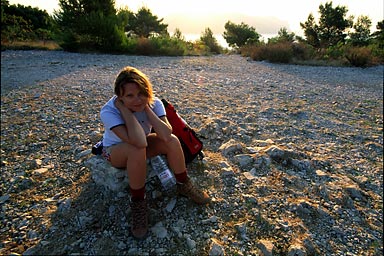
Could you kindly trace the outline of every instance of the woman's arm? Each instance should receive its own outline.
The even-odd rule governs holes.
[[[151,108],[147,105],[145,109],[146,115],[147,113],[148,118],[154,129],[158,137],[164,141],[170,140],[172,132],[172,127],[165,116],[160,118],[155,114]]]
[[[145,133],[143,129],[131,111],[126,107],[124,105],[119,99],[116,98],[115,105],[119,110],[125,122],[125,126],[118,126],[112,129],[112,130],[118,137],[124,141],[137,147],[147,147],[147,142]]]

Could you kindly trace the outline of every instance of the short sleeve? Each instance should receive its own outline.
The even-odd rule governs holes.
[[[157,116],[160,117],[166,116],[166,113],[165,108],[162,102],[159,98],[155,98],[154,104],[152,108],[152,109]]]
[[[100,116],[101,120],[103,123],[105,128],[109,130],[117,126],[122,125],[125,123],[118,109],[111,105],[111,103],[112,105],[114,100],[113,98],[101,109]]]

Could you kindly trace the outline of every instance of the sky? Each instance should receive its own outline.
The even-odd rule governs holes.
[[[185,35],[196,34],[200,36],[208,26],[214,34],[222,34],[224,31],[224,25],[228,20],[238,25],[242,22],[255,28],[257,32],[265,37],[269,35],[276,35],[279,29],[285,27],[288,31],[293,32],[297,35],[304,35],[299,22],[305,22],[311,12],[317,19],[320,4],[324,4],[331,1],[319,0],[222,0],[220,1],[206,0],[115,0],[116,8],[127,8],[132,11],[135,12],[142,7],[146,7],[150,9],[153,15],[164,19],[163,23],[168,24],[168,31],[171,35],[177,27]],[[377,23],[384,19],[384,0],[332,0],[334,7],[339,6],[346,6],[348,10],[347,17],[352,15],[356,18],[361,15],[366,15],[372,20],[372,26],[371,30],[374,31]],[[9,0],[9,4],[21,4],[27,6],[37,7],[46,11],[50,14],[59,9],[58,0]]]

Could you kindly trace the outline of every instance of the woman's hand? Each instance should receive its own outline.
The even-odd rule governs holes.
[[[154,129],[159,138],[165,141],[169,140],[171,137],[172,131],[172,127],[165,116],[160,118],[156,115],[150,107],[151,106],[147,105],[144,110],[146,111],[148,118]]]
[[[125,123],[125,126],[117,126],[111,130],[123,141],[135,146],[139,148],[147,147],[146,134],[131,110],[118,98],[114,101],[115,107],[119,110],[122,117]]]
[[[115,107],[121,111],[122,109],[126,108],[123,102],[123,101],[118,98],[116,98],[114,103]]]
[[[144,109],[144,112],[145,110],[148,114],[149,110],[151,112],[153,112],[152,109],[151,109],[149,104],[147,104]]]

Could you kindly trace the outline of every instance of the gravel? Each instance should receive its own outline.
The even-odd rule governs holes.
[[[70,53],[58,51],[2,51],[1,57],[1,138],[0,253],[6,255],[44,255],[48,254],[89,255],[367,255],[383,255],[383,66],[362,69],[346,67],[319,67],[275,64],[251,61],[238,55],[223,55],[208,57],[155,57]],[[129,193],[125,191],[117,193],[107,190],[93,181],[85,162],[91,158],[90,149],[104,131],[99,119],[99,109],[112,95],[113,81],[120,69],[127,65],[136,66],[149,76],[159,97],[169,99],[180,113],[202,138],[206,157],[201,161],[197,160],[188,166],[190,177],[212,196],[213,202],[207,207],[197,206],[171,192],[164,193],[155,178],[148,179],[147,186],[150,210],[150,233],[144,241],[135,241],[129,231]]]

